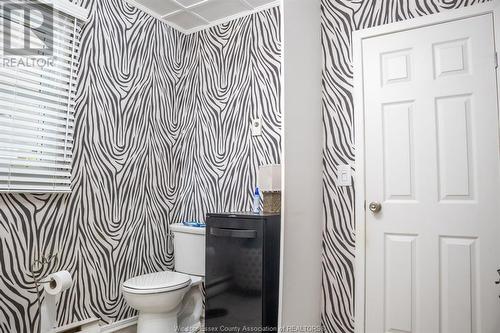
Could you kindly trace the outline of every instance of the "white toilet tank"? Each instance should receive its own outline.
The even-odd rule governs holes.
[[[187,274],[201,276],[205,276],[205,228],[193,227],[186,226],[181,223],[169,225],[174,237],[174,251],[175,271]]]

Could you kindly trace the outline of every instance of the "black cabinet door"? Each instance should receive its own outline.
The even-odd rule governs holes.
[[[223,331],[227,332],[227,328],[238,328],[242,331],[254,327],[261,327],[263,322],[262,314],[263,258],[263,235],[262,220],[209,218],[207,222],[206,255],[206,275],[205,279],[207,293],[206,298],[206,328],[213,332]]]

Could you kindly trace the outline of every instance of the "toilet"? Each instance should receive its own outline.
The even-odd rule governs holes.
[[[182,224],[172,224],[170,228],[173,236],[175,271],[167,271],[143,275],[132,278],[123,283],[122,290],[125,299],[129,306],[139,311],[137,333],[160,333],[181,332],[186,333],[198,331],[201,327],[200,321],[203,310],[203,297],[201,287],[205,273],[205,228],[186,226]]]

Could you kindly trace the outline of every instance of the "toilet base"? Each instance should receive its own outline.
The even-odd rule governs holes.
[[[179,326],[178,331],[180,333],[194,333],[199,331],[201,327],[201,322],[200,322],[203,312],[203,295],[201,290],[202,286],[201,279],[198,279],[194,281],[193,285],[189,291],[185,294],[181,307],[181,309],[178,314],[178,322]]]
[[[138,320],[137,333],[172,333],[177,332],[178,325],[177,322],[177,311],[173,311],[169,313],[146,313],[140,312]]]
[[[200,320],[203,312],[203,296],[200,288],[202,283],[198,282],[191,286],[191,287],[184,297],[181,304],[173,311],[161,313],[153,313],[145,311],[140,311],[139,313],[137,329],[137,333],[192,333],[199,332],[201,328],[201,324]]]

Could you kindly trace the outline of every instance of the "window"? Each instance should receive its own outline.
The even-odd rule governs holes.
[[[71,183],[72,149],[74,145],[74,112],[81,27],[88,14],[85,10],[65,0],[41,1],[43,0],[7,1],[2,0],[0,7],[0,173],[0,192],[69,192]]]

